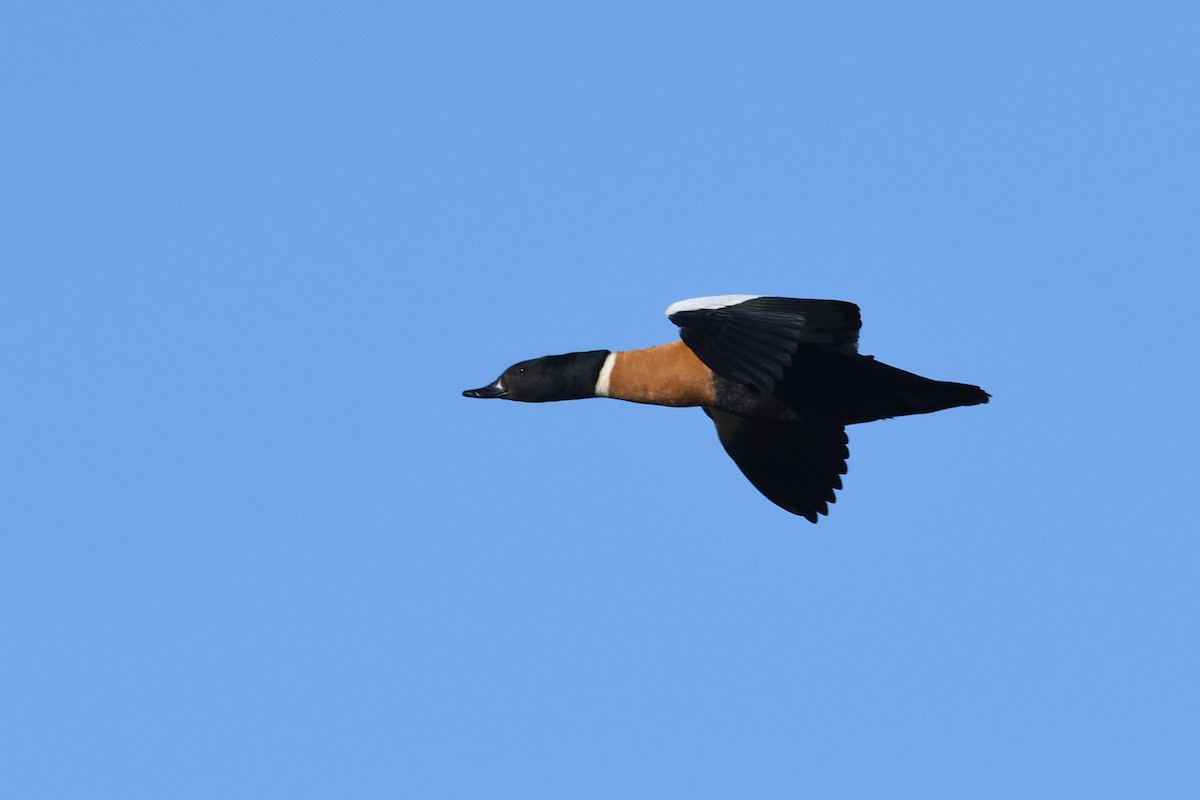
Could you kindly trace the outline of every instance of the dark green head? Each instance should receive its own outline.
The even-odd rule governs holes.
[[[464,397],[483,398],[496,398],[527,402],[541,402],[589,398],[594,397],[599,374],[610,351],[605,349],[538,358],[517,363],[507,369],[496,381],[482,388],[463,391]]]

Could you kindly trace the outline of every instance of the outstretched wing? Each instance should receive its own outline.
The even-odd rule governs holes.
[[[667,317],[680,328],[681,340],[715,373],[728,380],[771,393],[800,345],[856,354],[861,321],[859,309],[855,304],[843,301],[800,299],[748,295],[726,295],[677,302],[667,309]]]
[[[722,445],[749,481],[767,498],[784,509],[816,523],[819,514],[828,514],[828,503],[835,502],[834,490],[842,488],[841,476],[847,473],[848,439],[843,427],[801,422],[780,422],[749,419],[715,409],[704,408],[714,422]]]

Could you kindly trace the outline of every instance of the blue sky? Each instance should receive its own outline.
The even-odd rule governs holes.
[[[10,797],[598,797],[1195,797],[1200,778],[1200,614],[1197,471],[1200,76],[1191,4],[335,4],[10,4],[0,14],[0,341],[6,378],[0,385],[0,780]],[[991,405],[852,427],[850,471],[833,513],[814,527],[763,500],[724,455],[704,414],[597,400],[534,406],[462,399],[515,360],[582,349],[646,347],[675,337],[661,310],[677,299],[725,292],[850,299],[863,308],[862,350],[910,371],[985,386]]]

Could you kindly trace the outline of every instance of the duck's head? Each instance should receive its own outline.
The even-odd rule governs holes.
[[[527,402],[541,402],[587,398],[594,397],[599,374],[610,351],[598,350],[545,357],[520,362],[508,368],[492,383],[484,387],[464,391],[463,396],[474,398],[496,398]]]

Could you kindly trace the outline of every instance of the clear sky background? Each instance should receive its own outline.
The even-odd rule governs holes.
[[[0,13],[0,794],[15,798],[1200,797],[1200,544],[1197,425],[1200,268],[1200,12],[1193,3],[387,3],[74,4],[9,2]],[[676,337],[661,310],[679,299],[726,292],[851,299],[863,308],[862,350],[912,372],[985,386],[991,405],[851,427],[850,473],[831,515],[815,527],[770,505],[738,474],[702,413],[601,401],[532,405],[462,399],[515,360],[582,349],[643,347]]]

